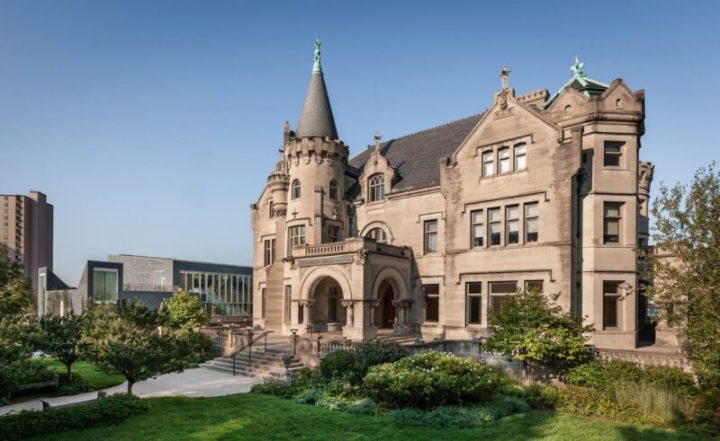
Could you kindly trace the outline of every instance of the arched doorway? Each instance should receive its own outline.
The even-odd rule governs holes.
[[[385,279],[380,285],[378,291],[378,306],[375,312],[375,322],[380,329],[394,329],[396,314],[395,306],[393,302],[396,295],[395,290],[389,279]]]
[[[331,277],[327,276],[319,280],[315,285],[311,293],[312,298],[315,300],[310,312],[310,322],[313,323],[316,331],[340,331],[346,323],[346,312],[341,303],[343,296],[342,288],[338,282]]]

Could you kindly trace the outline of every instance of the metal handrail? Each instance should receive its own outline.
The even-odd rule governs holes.
[[[231,356],[233,360],[233,376],[237,375],[236,374],[236,357],[242,352],[248,349],[248,364],[251,364],[252,360],[252,347],[255,343],[264,338],[264,350],[267,351],[267,335],[275,331],[267,330],[262,332],[256,337],[232,353]]]

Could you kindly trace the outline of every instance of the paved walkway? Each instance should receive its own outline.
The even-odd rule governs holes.
[[[239,376],[234,377],[228,373],[203,368],[187,369],[181,373],[166,374],[153,379],[137,383],[133,387],[133,394],[143,398],[148,397],[176,396],[193,397],[210,397],[249,392],[252,385],[262,382],[262,379]],[[71,396],[44,398],[51,406],[84,401],[98,397],[95,391]],[[41,397],[30,401],[0,407],[0,415],[15,411],[27,410],[31,409],[42,410]],[[127,391],[127,383],[105,389],[108,394],[122,393]]]

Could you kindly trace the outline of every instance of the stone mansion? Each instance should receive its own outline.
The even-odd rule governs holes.
[[[356,341],[372,338],[383,328],[425,339],[470,339],[487,335],[488,313],[502,306],[503,300],[523,289],[558,294],[561,306],[596,327],[591,342],[599,348],[636,349],[645,324],[649,322],[636,249],[648,245],[648,197],[654,166],[639,159],[644,123],[644,91],[632,91],[620,78],[606,84],[587,77],[578,59],[571,68],[571,78],[553,95],[543,88],[518,96],[508,83],[509,69],[501,70],[502,84],[484,112],[383,143],[377,134],[373,145],[352,158],[337,131],[321,66],[319,41],[305,101],[295,131],[286,122],[280,159],[251,210],[253,233],[254,324],[283,333],[330,332]]]

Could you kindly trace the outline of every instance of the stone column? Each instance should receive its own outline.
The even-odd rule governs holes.
[[[376,327],[375,320],[375,308],[379,305],[379,301],[377,300],[370,300],[369,303],[369,326],[372,327]]]
[[[341,305],[346,308],[346,326],[351,327],[355,326],[354,325],[354,308],[353,301],[351,300],[342,300]]]

